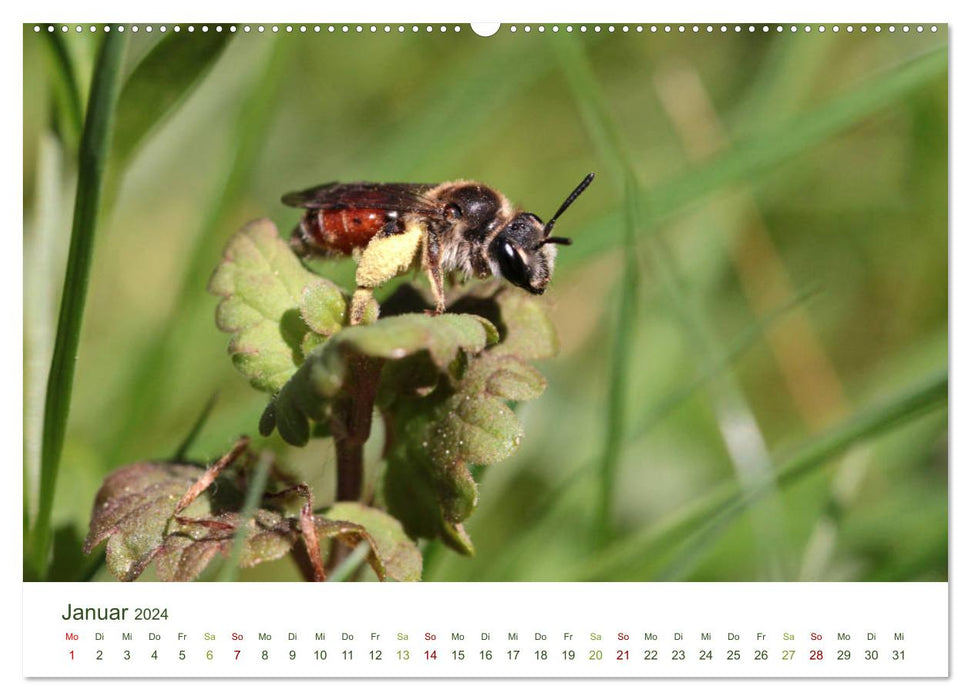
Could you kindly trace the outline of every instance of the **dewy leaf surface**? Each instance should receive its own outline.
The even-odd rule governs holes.
[[[217,308],[216,323],[221,330],[232,334],[229,351],[234,364],[256,389],[273,393],[278,392],[303,362],[307,352],[341,327],[346,311],[346,301],[336,286],[306,270],[286,243],[279,236],[275,225],[266,218],[249,223],[231,239],[225,250],[223,258],[210,280],[209,290],[222,298]]]

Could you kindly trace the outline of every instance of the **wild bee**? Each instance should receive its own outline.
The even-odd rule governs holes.
[[[360,323],[373,297],[372,290],[417,264],[429,275],[437,315],[445,310],[444,274],[456,271],[475,278],[501,277],[533,294],[543,294],[550,280],[556,255],[556,245],[570,245],[570,239],[550,235],[557,220],[593,180],[595,174],[588,174],[545,224],[536,214],[515,208],[502,193],[480,182],[460,180],[436,184],[395,183],[330,183],[283,196],[283,204],[307,210],[291,236],[291,246],[302,256],[326,256],[359,255],[356,277],[357,290],[351,304],[351,324]]]

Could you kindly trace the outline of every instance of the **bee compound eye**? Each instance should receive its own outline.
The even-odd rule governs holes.
[[[510,282],[517,286],[529,289],[529,276],[527,268],[522,258],[517,250],[507,241],[502,241],[497,248],[496,254],[502,275]]]

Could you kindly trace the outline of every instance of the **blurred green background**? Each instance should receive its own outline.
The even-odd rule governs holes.
[[[105,579],[101,551],[86,559],[80,551],[95,494],[105,474],[124,463],[171,456],[215,392],[219,399],[189,454],[202,462],[224,452],[240,433],[253,434],[266,400],[232,369],[205,285],[226,241],[245,221],[269,215],[286,234],[300,215],[278,203],[285,191],[333,180],[436,181],[467,177],[494,185],[518,204],[546,218],[587,171],[599,177],[558,225],[575,246],[562,249],[547,301],[561,339],[560,355],[542,365],[550,386],[542,398],[518,408],[527,434],[516,457],[481,472],[481,505],[466,525],[479,553],[469,560],[434,545],[426,549],[425,580],[946,580],[948,559],[946,370],[948,359],[948,150],[947,31],[804,31],[652,32],[519,28],[482,39],[468,29],[392,31],[238,33],[185,58],[197,67],[157,60],[144,98],[122,96],[94,256],[65,447],[54,500],[55,550],[50,579]],[[35,510],[43,401],[70,232],[77,167],[77,106],[83,109],[100,36],[73,30],[54,39],[24,28],[25,530]],[[268,441],[314,485],[319,506],[333,494],[333,450],[325,440],[299,451]],[[122,80],[159,47],[163,34],[143,30],[129,35]],[[281,562],[242,572],[243,579],[296,579],[290,563]],[[354,271],[346,261],[317,268],[346,285]],[[379,445],[368,444],[371,487],[380,473]],[[184,96],[173,87],[190,68],[201,76]],[[131,148],[124,138],[147,122],[152,128]],[[152,102],[175,89],[165,110]],[[937,399],[921,403],[930,381]]]

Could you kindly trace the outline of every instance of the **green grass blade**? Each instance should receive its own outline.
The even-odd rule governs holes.
[[[723,187],[742,180],[754,180],[791,159],[905,98],[934,81],[947,78],[947,46],[922,55],[869,80],[818,108],[775,126],[766,125],[758,134],[741,141],[711,160],[645,192],[655,221],[661,221]],[[623,223],[619,214],[613,213],[591,224],[575,236],[571,254],[563,257],[563,266],[581,263],[592,255],[611,249],[623,242]]]
[[[627,391],[636,313],[636,301],[639,276],[637,242],[637,227],[641,219],[638,210],[638,186],[633,168],[625,154],[625,149],[597,85],[595,76],[580,42],[560,39],[549,42],[560,60],[562,72],[570,87],[589,134],[616,184],[622,185],[624,190],[624,243],[625,251],[623,273],[617,294],[618,308],[611,344],[607,406],[605,413],[605,437],[599,472],[599,487],[598,502],[593,531],[595,543],[602,544],[610,537],[615,486],[625,432]]]
[[[30,561],[34,575],[41,579],[46,575],[50,547],[52,506],[70,405],[79,339],[86,298],[103,185],[104,173],[110,147],[114,112],[118,97],[119,74],[127,37],[117,32],[109,32],[105,36],[96,64],[80,148],[78,182],[67,267],[61,302],[57,331],[46,392],[38,512],[33,534]]]
[[[222,54],[234,34],[210,31],[206,33],[170,32],[140,61],[126,81],[118,101],[116,135],[113,155],[116,162],[122,165],[128,161],[147,134],[169,114],[190,93]]]
[[[45,45],[48,47],[53,69],[53,83],[55,99],[58,109],[58,127],[66,148],[73,151],[77,148],[83,126],[82,99],[72,58],[67,48],[63,35],[59,32],[44,33]]]
[[[328,582],[343,582],[349,580],[361,565],[365,562],[370,551],[370,544],[365,540],[359,543],[333,570],[329,575],[327,579]],[[336,541],[330,546],[336,546]]]
[[[627,424],[627,409],[629,377],[636,320],[636,301],[639,284],[636,243],[637,205],[635,190],[636,184],[629,180],[625,196],[626,224],[624,269],[618,293],[618,307],[615,330],[611,349],[607,412],[605,417],[606,428],[600,473],[599,497],[595,521],[594,542],[600,544],[606,542],[612,535],[613,505],[618,471]]]
[[[262,451],[254,470],[250,476],[251,480],[249,484],[239,519],[240,524],[235,533],[229,555],[216,580],[223,582],[235,581],[238,573],[239,563],[249,532],[249,522],[258,507],[265,492],[274,455],[269,451]]]
[[[171,460],[177,463],[185,460],[187,452],[191,448],[208,419],[218,399],[218,393],[213,393],[205,405],[188,433],[178,447]]]
[[[585,128],[613,183],[619,187],[634,179],[634,172],[627,156],[626,151],[599,87],[583,45],[580,41],[569,37],[550,37],[548,41],[560,62],[562,74],[573,94],[577,108],[583,120]]]
[[[830,460],[851,446],[875,437],[947,404],[948,384],[946,371],[941,371],[885,402],[864,411],[813,439],[791,457],[781,462],[774,475],[759,488],[742,491],[736,482],[732,482],[680,510],[665,521],[628,536],[577,569],[571,578],[587,580],[603,580],[641,578],[654,562],[661,559],[673,548],[695,537],[705,538],[708,534],[744,512],[751,502],[764,496],[773,482],[781,488],[791,486],[821,468]]]
[[[46,385],[54,344],[57,294],[49,282],[60,272],[61,247],[58,243],[59,233],[56,217],[65,205],[63,196],[64,147],[62,141],[51,132],[44,132],[38,145],[39,161],[35,191],[36,204],[33,216],[25,222],[24,251],[23,364],[24,398],[23,406],[24,428],[24,534],[30,534],[30,524],[36,517]]]
[[[596,78],[579,42],[561,39],[552,41],[561,58],[566,76],[594,142],[615,177],[622,177],[625,184],[624,259],[624,280],[635,279],[637,254],[635,228],[639,223],[651,229],[651,222],[638,214],[638,200],[652,201],[648,195],[640,196],[634,170],[604,99],[597,85]],[[624,436],[623,404],[626,400],[630,353],[633,300],[636,283],[622,288],[621,309],[629,314],[620,318],[614,338],[614,351],[607,407],[605,448],[600,468],[600,495],[595,528],[597,542],[602,544],[609,535],[611,506]],[[725,374],[711,383],[711,400],[725,445],[733,459],[733,466],[740,481],[747,484],[771,472],[771,461],[761,432],[745,397],[733,376]],[[701,364],[709,363],[716,353],[718,342],[703,311],[684,291],[676,273],[677,265],[661,237],[651,232],[646,241],[654,275],[659,278],[687,336],[689,346],[699,352]],[[764,506],[752,514],[759,532],[769,533],[777,530],[759,526],[781,520],[781,510],[776,499],[767,499]],[[760,539],[771,569],[779,572],[785,565],[781,552],[785,549],[777,538],[764,535]]]

